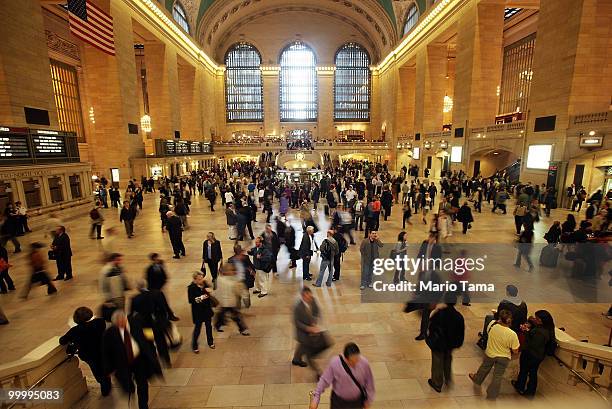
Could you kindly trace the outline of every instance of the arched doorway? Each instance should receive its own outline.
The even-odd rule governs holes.
[[[501,148],[488,148],[472,153],[470,157],[470,166],[471,176],[476,176],[479,174],[483,177],[489,177],[502,170],[514,164],[519,160],[519,156],[515,153],[509,150]]]

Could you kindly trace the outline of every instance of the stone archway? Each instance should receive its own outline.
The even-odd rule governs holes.
[[[467,170],[468,175],[473,176],[479,173],[484,177],[491,177],[496,171],[501,170],[511,165],[521,158],[516,153],[510,150],[502,148],[496,148],[488,147],[478,151],[473,152],[470,156],[469,162],[469,166]]]

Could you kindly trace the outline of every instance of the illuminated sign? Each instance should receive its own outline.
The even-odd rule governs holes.
[[[532,169],[548,169],[550,160],[552,155],[552,145],[530,145],[528,149],[527,164],[527,168]]]
[[[30,158],[30,152],[27,140],[27,136],[23,135],[9,134],[5,134],[0,137],[0,159],[9,159]]]
[[[35,152],[37,157],[47,157],[66,156],[66,147],[64,138],[61,136],[53,136],[49,135],[34,135],[32,139]]]
[[[603,146],[603,136],[582,136],[580,139],[580,147],[586,147],[588,148],[599,147]]]

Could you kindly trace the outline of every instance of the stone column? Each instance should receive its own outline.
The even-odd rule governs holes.
[[[457,49],[455,69],[454,98],[452,121],[454,128],[464,128],[490,125],[495,123],[498,102],[496,91],[501,79],[503,47],[504,1],[497,2],[475,2],[459,16],[457,34]]]
[[[30,107],[49,111],[50,127],[58,128],[56,109],[51,80],[50,67],[41,6],[38,1],[1,1],[0,6],[0,60],[0,125],[27,126],[25,119],[24,107]]]
[[[396,100],[397,102],[396,117],[396,127],[398,135],[409,135],[414,133],[415,99],[415,86],[416,72],[414,67],[403,67],[399,68],[397,94]]]
[[[416,60],[416,70],[415,93],[414,126],[415,132],[434,132],[442,130],[443,120],[443,107],[446,78],[447,46],[444,44],[432,44],[417,53]]]
[[[266,67],[262,70],[263,80],[264,119],[264,135],[281,135],[280,123],[279,100],[279,67]]]
[[[110,56],[89,45],[83,45],[83,74],[91,106],[95,109],[96,121],[88,140],[90,146],[96,149],[90,149],[90,156],[93,160],[92,171],[99,177],[105,176],[110,181],[110,168],[119,168],[122,188],[130,176],[140,177],[142,175],[131,175],[129,158],[144,156],[143,140],[137,135],[128,134],[128,123],[139,124],[139,105],[134,46],[132,22],[129,10],[122,1],[114,0],[105,4],[97,3],[105,10],[109,10],[113,18],[116,56]]]
[[[610,54],[612,47],[612,5],[609,0],[541,0],[533,65],[533,80],[529,102],[531,127],[527,131],[533,131],[533,121],[540,116],[556,115],[556,130],[563,130],[567,128],[570,115],[609,110],[612,87],[612,64]]]
[[[202,128],[201,113],[199,108],[201,103],[200,98],[200,77],[196,75],[196,69],[190,64],[186,62],[182,62],[178,66],[178,76],[180,91],[181,127],[182,133],[181,137],[190,140],[202,140]]]
[[[318,139],[335,139],[337,136],[334,126],[334,70],[327,67],[317,67],[318,91],[318,131],[314,135],[318,134]]]
[[[154,139],[165,139],[174,138],[174,130],[181,130],[181,102],[179,94],[179,81],[176,52],[171,45],[167,45],[158,41],[145,43],[144,51],[147,71],[147,82],[152,130],[151,134]]]

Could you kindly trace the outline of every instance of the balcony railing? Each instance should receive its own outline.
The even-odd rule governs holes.
[[[65,348],[59,345],[59,337],[53,337],[20,359],[15,361],[3,363],[0,367],[0,388],[7,389],[59,388],[63,390],[63,401],[53,406],[61,409],[69,409],[87,393],[87,384],[79,366],[79,360],[75,357],[67,358]],[[20,404],[19,408],[25,406]]]
[[[451,131],[440,131],[438,132],[434,132],[424,133],[424,137],[427,138],[439,138],[437,137],[446,138],[450,138],[452,134]]]
[[[612,347],[604,346],[588,343],[580,342],[564,332],[557,329],[556,336],[558,343],[558,347],[555,355],[569,368],[571,372],[569,376],[568,383],[575,385],[582,379],[598,389],[604,388],[608,389],[607,393],[603,393],[603,395],[609,394],[612,387]]]
[[[477,139],[495,137],[521,137],[524,133],[526,126],[526,121],[522,120],[509,123],[492,125],[484,127],[475,127],[470,129],[470,138]]]
[[[604,112],[599,112],[591,113],[576,115],[571,118],[570,123],[573,125],[599,124],[607,123],[610,115],[610,111],[606,111]]]

